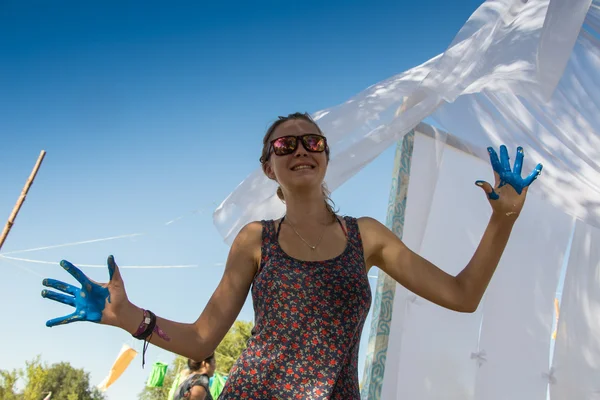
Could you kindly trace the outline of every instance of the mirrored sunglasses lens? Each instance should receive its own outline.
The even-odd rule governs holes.
[[[321,152],[325,150],[325,140],[323,136],[319,135],[307,135],[303,137],[304,143],[307,149],[307,150],[315,152]]]
[[[295,137],[282,137],[277,139],[273,143],[273,150],[276,155],[284,155],[292,153],[296,149],[297,141]]]

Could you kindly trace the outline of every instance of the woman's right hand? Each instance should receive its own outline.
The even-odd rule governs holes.
[[[100,284],[91,280],[76,267],[66,260],[61,261],[60,265],[68,272],[81,284],[81,288],[56,280],[47,278],[42,281],[44,286],[55,289],[63,293],[43,289],[41,293],[42,297],[75,307],[75,311],[68,315],[48,320],[46,326],[51,327],[78,321],[87,321],[117,326],[119,312],[129,303],[121,275],[112,255],[107,260],[109,275],[109,282]]]

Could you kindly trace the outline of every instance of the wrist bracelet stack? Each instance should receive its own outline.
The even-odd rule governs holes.
[[[151,336],[156,325],[156,315],[149,310],[142,309],[143,313],[143,318],[136,332],[132,336],[137,339],[144,340]]]
[[[131,335],[135,338],[144,341],[142,356],[142,369],[145,364],[145,354],[153,334],[155,331],[159,337],[166,341],[170,341],[170,339],[160,328],[157,323],[156,315],[149,310],[142,309],[143,313],[143,318],[136,332]]]

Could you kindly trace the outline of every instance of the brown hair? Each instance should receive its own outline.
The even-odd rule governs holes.
[[[189,370],[192,371],[197,371],[202,367],[202,363],[207,362],[205,363],[210,363],[215,356],[214,353],[202,361],[197,361],[190,359],[187,360],[187,365]]]
[[[263,148],[260,160],[263,171],[266,173],[265,168],[269,157],[270,149],[270,139],[275,130],[284,123],[291,120],[302,120],[311,123],[316,127],[319,134],[325,136],[316,122],[311,117],[308,113],[301,113],[297,112],[286,116],[279,116],[278,119],[269,126],[263,139]],[[330,196],[330,192],[323,181],[322,188],[322,192],[327,210],[331,213],[334,220],[337,218],[336,215],[335,204]],[[278,187],[277,192],[277,196],[285,203],[284,195],[281,187]],[[328,163],[330,158],[330,151],[328,145],[325,151]]]

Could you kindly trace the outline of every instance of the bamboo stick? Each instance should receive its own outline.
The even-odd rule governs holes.
[[[18,199],[16,204],[4,228],[0,237],[0,249],[1,249],[13,225],[17,215],[22,205],[35,178],[47,151],[42,150],[32,171],[32,172],[27,180],[19,198]]]

